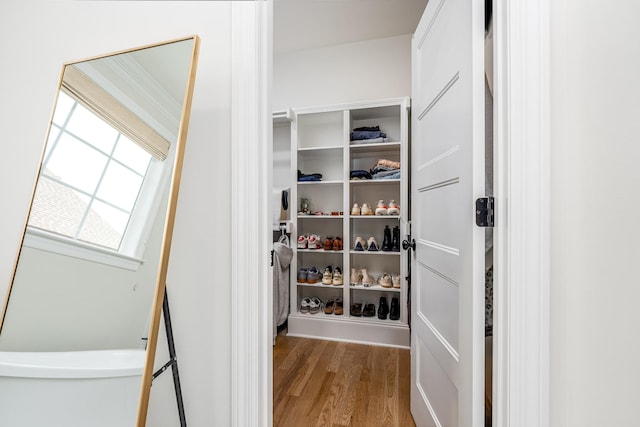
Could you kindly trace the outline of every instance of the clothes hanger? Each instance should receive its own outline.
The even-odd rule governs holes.
[[[282,243],[288,246],[290,246],[289,238],[285,232],[285,228],[284,226],[280,226],[281,235],[278,241],[280,243]]]

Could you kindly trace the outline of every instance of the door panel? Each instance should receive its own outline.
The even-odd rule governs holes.
[[[412,97],[412,236],[416,242],[412,283],[412,367],[411,408],[417,426],[479,427],[483,424],[484,294],[484,230],[474,226],[474,201],[484,191],[484,130],[483,3],[471,0],[432,0],[428,4],[414,36],[412,51]]]

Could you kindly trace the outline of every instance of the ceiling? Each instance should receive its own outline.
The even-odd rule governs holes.
[[[274,53],[279,54],[299,50],[317,48],[413,33],[423,12],[428,0],[274,0],[273,24],[274,28],[273,41]]]

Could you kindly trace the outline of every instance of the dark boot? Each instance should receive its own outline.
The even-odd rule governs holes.
[[[392,250],[391,231],[388,226],[385,226],[384,231],[384,237],[382,247],[382,251],[390,251]]]
[[[393,297],[395,298],[392,298],[390,310],[389,315],[389,319],[394,320],[399,320],[400,316],[400,309],[399,302],[398,298]]]
[[[401,251],[400,250],[400,230],[398,226],[395,226],[393,230],[392,249],[392,251],[397,252]]]
[[[380,297],[380,300],[378,310],[378,318],[383,320],[386,319],[389,312],[389,307],[387,303],[386,297]]]

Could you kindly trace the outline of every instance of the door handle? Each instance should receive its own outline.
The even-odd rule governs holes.
[[[416,247],[415,239],[411,239],[410,241],[406,240],[403,240],[402,244],[402,248],[405,250],[410,250],[410,249],[415,251]]]

